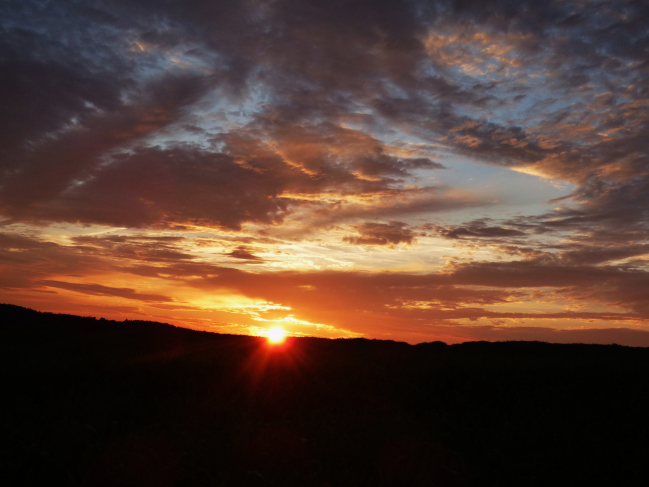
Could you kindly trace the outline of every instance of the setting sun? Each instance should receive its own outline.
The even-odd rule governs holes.
[[[281,343],[285,340],[286,334],[285,330],[279,327],[275,327],[267,330],[267,336],[270,343],[277,344]]]

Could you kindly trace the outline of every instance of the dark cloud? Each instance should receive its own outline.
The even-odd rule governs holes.
[[[110,235],[112,236],[78,236],[70,239],[87,253],[112,258],[118,258],[138,260],[152,262],[168,262],[190,260],[195,257],[178,249],[177,245],[187,240],[183,237],[134,235],[128,236]]]
[[[368,176],[385,175],[397,175],[405,176],[409,174],[412,169],[441,169],[445,167],[442,164],[434,162],[427,158],[402,159],[398,159],[381,154],[376,156],[364,158],[359,161],[358,167],[363,174]]]
[[[247,247],[243,246],[239,246],[234,250],[226,254],[227,255],[236,259],[259,262],[264,260],[258,256],[254,255]]]
[[[87,181],[73,188],[50,205],[41,207],[37,217],[74,221],[91,222],[138,227],[150,226],[167,223],[190,223],[239,228],[242,221],[253,221],[271,223],[280,219],[287,206],[287,201],[276,198],[283,189],[281,174],[261,174],[237,164],[232,157],[222,154],[212,154],[190,148],[166,151],[154,148],[137,150],[131,153],[116,156],[110,164],[98,169]]]
[[[613,182],[606,182],[593,177],[577,190],[572,197],[581,205],[577,206],[562,206],[545,215],[529,220],[545,231],[577,231],[597,235],[597,241],[603,241],[621,239],[628,241],[641,241],[649,238],[649,176],[639,175],[628,180]]]
[[[68,248],[58,244],[22,235],[15,235],[0,233],[0,283],[0,287],[7,289],[16,288],[28,288],[33,285],[33,280],[48,278],[59,275],[76,276],[88,275],[88,270],[101,273],[110,269],[110,264],[104,261],[101,257],[93,255],[75,248]]]
[[[269,224],[281,222],[292,206],[300,204],[301,194],[310,202],[310,196],[330,191],[345,194],[389,195],[391,181],[366,181],[351,174],[354,168],[330,167],[317,158],[313,160],[307,172],[286,164],[277,153],[253,149],[247,145],[247,151],[240,155],[241,144],[233,143],[220,153],[209,152],[190,146],[180,146],[172,149],[142,148],[113,156],[111,162],[100,166],[87,174],[86,178],[50,200],[23,209],[13,218],[107,224],[120,226],[141,227],[180,223],[222,227],[239,229],[244,221]],[[402,203],[398,206],[379,209],[367,208],[363,211],[408,212],[410,205]],[[424,202],[430,208],[456,206],[457,202],[438,199]],[[13,192],[23,195],[25,190],[17,184]],[[43,178],[44,184],[51,185],[51,178]],[[413,203],[422,205],[421,198],[416,198]],[[39,200],[45,194],[40,191]]]
[[[410,229],[409,229],[405,223],[397,221],[392,221],[386,224],[382,223],[368,222],[354,227],[360,236],[354,236],[344,237],[343,241],[357,245],[365,245],[394,246],[403,243],[411,245],[415,239],[416,234]]]
[[[173,301],[169,297],[153,294],[140,293],[134,289],[128,288],[117,288],[98,284],[76,283],[48,280],[40,280],[33,284],[44,286],[74,291],[80,293],[98,296],[109,296],[149,302],[166,302]]]
[[[112,111],[120,105],[120,92],[128,87],[133,67],[114,53],[115,37],[97,27],[96,23],[59,3],[38,4],[27,2],[4,2],[2,9],[2,20],[0,24],[0,70],[0,90],[3,94],[3,102],[0,108],[0,122],[3,128],[0,138],[0,151],[6,164],[9,157],[40,141],[49,134],[55,133],[74,121],[81,124],[99,110]]]
[[[381,189],[416,170],[442,167],[426,157],[394,157],[376,143],[356,144],[352,155],[338,152],[351,141],[339,124],[357,120],[370,129],[397,123],[423,138],[443,137],[449,149],[495,164],[510,166],[533,165],[556,176],[586,184],[608,181],[600,169],[619,160],[632,167],[630,178],[647,166],[642,144],[646,139],[647,111],[643,103],[647,87],[642,64],[633,69],[624,66],[646,60],[646,33],[640,26],[647,7],[627,2],[584,10],[572,2],[554,4],[491,2],[330,2],[325,9],[316,2],[277,2],[261,5],[238,2],[216,6],[209,2],[165,3],[97,2],[92,7],[67,4],[26,7],[23,1],[5,5],[3,67],[6,98],[0,118],[4,127],[0,148],[5,153],[1,200],[6,215],[19,219],[70,220],[137,226],[157,224],[165,213],[237,229],[243,221],[277,222],[288,208],[279,201],[264,204],[244,197],[232,218],[203,214],[193,205],[136,210],[130,219],[109,202],[102,215],[91,207],[85,212],[66,196],[81,182],[96,176],[106,156],[184,119],[203,95],[221,88],[223,96],[238,99],[255,86],[264,88],[266,103],[256,114],[247,135],[257,141],[271,139],[312,178],[311,191],[327,187]],[[491,59],[499,72],[507,68],[544,70],[552,88],[563,96],[603,82],[602,69],[630,82],[616,86],[611,79],[608,93],[584,94],[572,109],[547,111],[541,104],[532,105],[543,117],[537,127],[486,118],[479,113],[509,104],[529,103],[525,86],[508,81],[501,87],[465,70],[460,76],[449,69]],[[202,66],[173,74],[166,72],[175,55],[189,56]],[[129,164],[118,164],[104,176],[139,182]],[[635,208],[642,205],[641,195],[631,196],[629,178],[617,182]],[[228,174],[257,192],[257,182],[249,173]],[[261,189],[262,198],[271,198],[291,184]],[[255,144],[239,145],[239,156],[254,158]],[[589,119],[593,130],[581,131],[577,119]],[[618,135],[601,139],[594,132],[611,130]],[[586,195],[581,198],[587,207],[593,197]],[[478,109],[467,116],[464,105]],[[219,136],[232,142],[235,133]]]
[[[466,239],[479,238],[487,238],[518,237],[526,236],[526,233],[516,229],[497,226],[488,226],[489,219],[481,219],[475,220],[463,226],[454,226],[447,228],[437,228],[437,231],[446,238],[453,239],[468,238]]]
[[[646,271],[622,266],[567,265],[550,258],[541,258],[530,260],[507,262],[480,262],[455,265],[452,273],[454,282],[465,285],[479,285],[509,288],[529,288],[552,287],[563,289],[562,293],[584,301],[599,302],[632,310],[644,318],[649,317],[649,275]]]
[[[72,128],[59,136],[47,139],[26,151],[15,161],[16,169],[4,173],[0,202],[6,209],[6,215],[16,219],[27,219],[64,220],[69,219],[56,214],[74,209],[65,204],[65,195],[92,175],[105,162],[102,158],[125,143],[146,135],[171,122],[182,102],[174,98],[185,99],[195,93],[194,79],[165,80],[159,91],[155,88],[149,94],[150,99],[141,101],[143,105],[125,108],[121,113],[97,117],[85,127]],[[130,175],[124,174],[119,177],[127,180]],[[83,214],[77,220],[84,220]]]
[[[588,264],[597,264],[649,254],[649,245],[622,245],[618,247],[612,246],[602,247],[592,246],[577,246],[570,248],[560,254],[560,259],[566,263],[579,265]]]

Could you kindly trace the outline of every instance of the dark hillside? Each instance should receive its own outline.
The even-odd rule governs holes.
[[[389,341],[294,338],[273,349],[261,338],[198,332],[157,323],[135,321],[119,322],[37,312],[14,306],[0,304],[0,388],[0,485],[133,486],[337,486],[586,485],[597,481],[615,485],[643,485],[648,476],[649,438],[649,349],[613,346],[548,344],[536,342],[467,343],[451,346],[438,342],[413,346]]]

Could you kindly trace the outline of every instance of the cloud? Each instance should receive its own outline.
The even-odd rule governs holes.
[[[579,265],[582,264],[599,264],[649,254],[649,245],[622,245],[618,247],[610,246],[603,248],[583,245],[582,247],[576,246],[561,253],[561,260],[567,263]]]
[[[647,304],[649,296],[649,273],[643,270],[631,269],[621,266],[567,265],[543,258],[531,260],[508,262],[490,262],[459,264],[453,266],[453,280],[459,284],[470,285],[483,285],[508,288],[553,287],[558,288],[560,292],[593,302],[598,302],[632,310],[643,318],[649,317],[649,308]]]
[[[227,255],[236,259],[251,261],[263,261],[263,259],[258,256],[253,254],[248,250],[246,246],[239,246],[234,250],[226,254]]]
[[[479,238],[490,238],[519,237],[526,236],[525,232],[512,228],[508,228],[497,226],[488,226],[488,219],[481,219],[470,222],[464,226],[453,226],[449,228],[438,228],[437,231],[446,238],[453,239],[468,238],[466,239]]]
[[[83,127],[72,128],[59,136],[45,139],[34,147],[23,151],[14,158],[5,159],[6,169],[0,194],[0,202],[4,206],[6,215],[15,220],[65,220],[66,204],[69,194],[101,168],[105,162],[103,158],[125,144],[147,135],[173,121],[174,112],[195,95],[194,80],[182,79],[168,79],[152,89],[139,106],[128,106],[113,115],[97,115]],[[133,175],[124,174],[120,176],[126,179]],[[98,217],[98,221],[111,219]],[[84,220],[82,214],[76,220]],[[13,171],[11,166],[19,167]]]
[[[405,223],[397,221],[391,221],[389,224],[369,222],[354,227],[360,236],[352,236],[344,237],[343,240],[348,243],[358,245],[362,245],[395,246],[401,243],[411,245],[415,239],[415,233],[407,227]]]
[[[48,280],[35,281],[35,284],[44,286],[74,291],[80,293],[98,296],[110,296],[149,302],[167,302],[172,301],[169,297],[153,294],[140,293],[134,289],[128,288],[117,288],[98,284],[76,283]]]
[[[316,272],[279,271],[273,272],[251,272],[194,260],[154,259],[147,256],[147,250],[155,255],[157,243],[165,242],[164,238],[151,239],[152,246],[140,246],[148,239],[134,235],[132,243],[138,252],[125,252],[123,246],[131,240],[121,236],[98,239],[90,246],[85,242],[67,246],[12,236],[2,240],[4,251],[0,253],[0,262],[5,276],[16,275],[15,269],[25,268],[31,271],[4,285],[9,297],[35,289],[61,289],[89,296],[130,299],[156,309],[178,312],[205,312],[203,301],[194,301],[194,296],[234,296],[234,303],[266,303],[286,309],[298,320],[381,337],[399,336],[410,341],[424,341],[438,333],[444,336],[493,337],[491,333],[466,330],[472,326],[482,326],[483,320],[506,320],[506,328],[514,328],[510,335],[503,331],[498,337],[519,337],[526,333],[517,323],[526,320],[552,328],[558,324],[609,323],[628,328],[649,320],[647,273],[614,266],[568,265],[539,260],[511,262],[455,264],[445,273],[416,274],[401,272],[320,271]],[[136,279],[145,284],[149,292],[140,292],[139,288],[97,284],[100,279],[104,282],[122,282]],[[560,300],[563,305],[534,309],[534,302]],[[170,237],[166,245],[185,242]],[[547,335],[554,342],[565,335]],[[547,330],[535,332],[537,337],[546,336]],[[183,298],[173,295],[181,288]],[[367,317],[358,321],[359,314]]]
[[[105,256],[111,258],[135,259],[150,262],[176,262],[194,259],[193,255],[179,250],[177,246],[185,241],[185,237],[167,236],[159,236],[131,235],[127,236],[117,235],[110,235],[106,236],[78,236],[70,239],[86,252],[100,256]]]

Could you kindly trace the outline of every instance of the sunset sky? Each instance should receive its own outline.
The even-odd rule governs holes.
[[[645,1],[473,1],[287,0],[47,1],[9,0],[0,9],[0,301],[46,311],[110,318],[151,320],[224,333],[262,334],[277,325],[293,335],[378,338],[404,341],[531,340],[649,345],[649,4]]]

